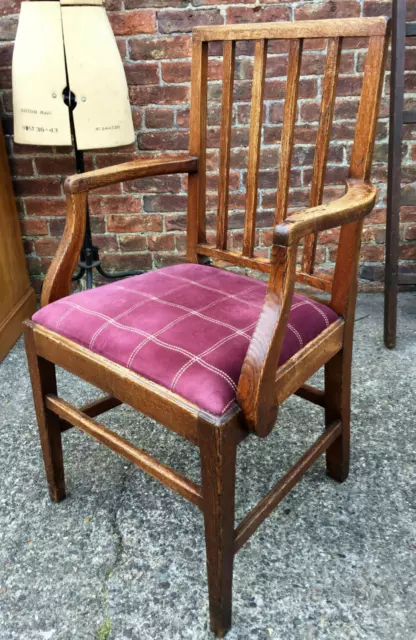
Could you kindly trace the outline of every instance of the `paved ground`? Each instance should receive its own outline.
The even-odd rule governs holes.
[[[209,639],[202,518],[198,509],[74,429],[64,435],[68,498],[59,505],[52,504],[47,496],[23,347],[20,341],[0,368],[0,640],[40,640]],[[382,297],[370,294],[360,299],[357,314],[353,404],[353,451],[351,477],[342,487],[326,477],[321,459],[236,557],[234,589],[234,625],[228,640],[341,640],[345,639],[398,640],[416,637],[416,435],[415,425],[416,295],[403,293],[400,298],[401,315],[398,350],[389,352],[382,347]],[[280,425],[265,442],[251,437],[239,449],[237,517],[241,518],[318,433],[322,423],[321,410],[295,398],[281,410]],[[121,407],[106,415],[105,421],[157,457],[198,480],[198,454],[192,446],[129,409]],[[93,398],[96,392],[63,372],[60,376],[62,395],[78,403]]]

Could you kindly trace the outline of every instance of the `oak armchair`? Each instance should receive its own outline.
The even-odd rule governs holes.
[[[387,43],[387,21],[383,18],[373,18],[195,28],[193,35],[190,153],[137,161],[68,178],[65,185],[69,210],[62,242],[46,278],[42,293],[42,308],[25,326],[26,345],[50,497],[57,502],[65,497],[61,433],[74,425],[132,462],[198,506],[203,511],[205,523],[211,630],[222,638],[231,625],[233,559],[236,553],[318,457],[326,451],[327,473],[340,483],[347,478],[349,463],[351,362],[359,253],[363,220],[375,204],[376,190],[369,182]],[[87,196],[90,189],[131,179],[171,173],[188,173],[187,263],[70,296],[71,278],[82,242]],[[266,437],[275,424],[279,406],[293,393],[325,409],[325,429],[316,442],[235,529],[234,520],[236,446],[251,433]],[[273,247],[270,261],[254,254],[260,141],[267,48],[269,39],[289,39],[289,59]],[[309,209],[287,216],[289,183],[303,42],[305,38],[327,38],[328,45]],[[360,105],[345,196],[329,204],[322,204],[324,179],[335,101],[342,37],[369,38]],[[255,40],[244,239],[242,252],[227,249],[227,233],[231,122],[236,40]],[[129,404],[199,446],[201,458],[201,487],[164,465],[94,420],[98,415],[122,403]],[[219,197],[216,244],[208,244],[205,230],[207,79],[209,41],[224,41]],[[61,366],[110,394],[99,401],[77,409],[58,396],[54,365]],[[338,226],[342,227],[333,278],[313,270],[317,233]],[[218,259],[269,274],[268,284],[207,265],[208,259]],[[327,303],[293,293],[296,281],[331,294]],[[325,390],[319,390],[307,384],[309,377],[325,366]],[[304,241],[301,270],[296,269],[299,242]]]

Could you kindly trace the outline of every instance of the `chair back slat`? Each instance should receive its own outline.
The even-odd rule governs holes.
[[[291,168],[297,111],[297,105],[299,88],[300,72],[302,56],[303,40],[290,40],[286,93],[283,123],[280,151],[280,158],[278,182],[277,197],[277,202],[275,216],[275,224],[279,224],[287,215]]]
[[[223,66],[223,82],[222,105],[221,128],[220,154],[219,169],[218,194],[217,233],[217,249],[227,249],[228,215],[229,183],[232,119],[235,60],[235,41],[227,41],[224,43]]]
[[[208,43],[195,40],[193,41],[192,56],[191,81],[191,105],[190,128],[190,154],[197,156],[199,160],[198,174],[189,175],[188,194],[187,241],[187,259],[194,262],[196,258],[196,245],[200,242],[206,242],[206,148],[207,126],[207,101],[208,79]]]
[[[337,85],[341,53],[341,48],[342,42],[341,38],[333,38],[328,41],[328,47],[326,65],[323,83],[320,116],[315,152],[309,204],[312,207],[322,204],[326,166],[329,144],[331,136]],[[317,237],[316,234],[312,234],[305,239],[302,268],[305,273],[313,273],[315,258]]]
[[[243,240],[243,256],[252,257],[254,249],[258,190],[258,177],[260,157],[263,104],[264,89],[266,66],[267,40],[257,40],[255,46],[255,54],[253,74],[250,125],[247,180],[246,203],[246,211],[244,235]]]

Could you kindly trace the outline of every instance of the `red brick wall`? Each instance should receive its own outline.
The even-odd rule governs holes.
[[[96,168],[162,150],[187,149],[190,60],[190,33],[194,25],[389,14],[391,0],[272,1],[222,0],[109,0],[107,8],[126,69],[138,142],[122,150],[87,154],[87,167]],[[183,260],[185,243],[186,180],[179,176],[170,176],[107,188],[90,199],[94,235],[108,269],[145,268],[157,267]],[[65,177],[74,172],[74,159],[69,150],[16,146],[8,135],[9,152],[30,272],[38,288],[57,246],[63,229],[65,210],[62,186]],[[260,179],[258,251],[266,255],[271,241],[270,227],[275,199],[277,144],[280,136],[286,59],[284,50],[272,46],[268,69],[263,140],[262,168]],[[306,46],[299,104],[299,120],[293,167],[292,206],[302,206],[307,200],[317,123],[324,57],[324,42]],[[346,173],[360,86],[363,56],[359,41],[346,41],[327,179],[329,183],[340,184]],[[240,247],[243,219],[252,59],[246,47],[238,63],[231,182],[231,246]],[[388,140],[388,80],[384,94],[376,148],[373,177],[379,188],[379,203],[367,222],[363,240],[361,273],[362,285],[372,280],[378,288],[383,274],[387,144]],[[0,106],[6,132],[10,129],[12,107],[11,84],[11,59],[19,8],[19,0],[3,0],[0,6]],[[214,229],[216,200],[216,169],[218,157],[221,61],[215,48],[210,59],[211,79],[209,117],[208,195],[209,227]],[[401,249],[402,269],[416,270],[416,211],[404,207],[401,222]],[[415,181],[416,130],[408,125],[405,129],[403,180],[408,183]],[[406,85],[407,102],[416,108],[416,47],[408,49]],[[335,256],[337,232],[323,233],[317,261],[330,269]],[[416,20],[416,4],[410,0],[411,18]],[[338,194],[340,187],[327,189],[327,196]]]

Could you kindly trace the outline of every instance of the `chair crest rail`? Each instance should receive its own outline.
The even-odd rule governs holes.
[[[387,18],[383,17],[373,18],[355,18],[337,19],[309,20],[293,22],[281,22],[273,23],[211,26],[201,26],[193,28],[193,34],[196,40],[206,42],[211,41],[275,39],[323,38],[384,36],[386,31]]]

